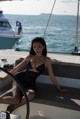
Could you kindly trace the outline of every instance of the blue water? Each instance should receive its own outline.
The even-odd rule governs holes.
[[[35,37],[40,36],[44,36],[45,39],[47,44],[48,50],[48,52],[56,52],[65,53],[69,53],[73,52],[74,48],[75,39],[76,31],[76,16],[70,16],[56,15],[52,15],[47,29],[45,35],[44,34],[44,33],[46,26],[49,16],[49,14],[45,15],[46,14],[42,14],[40,15],[6,15],[9,19],[11,23],[11,24],[15,29],[15,21],[17,20],[21,22],[23,27],[23,36],[18,42],[18,44],[16,44],[12,47],[15,48],[25,50],[29,50],[31,44],[31,40]],[[79,50],[80,48],[80,18],[79,21],[79,29],[78,33],[79,32],[78,36],[79,38],[78,43],[79,41]]]

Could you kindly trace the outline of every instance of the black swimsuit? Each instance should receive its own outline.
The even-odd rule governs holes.
[[[36,67],[36,71],[32,71],[30,70],[34,68],[32,66],[30,61],[29,63],[28,61],[27,68],[27,69],[23,71],[18,73],[19,74],[16,74],[17,79],[20,81],[25,89],[31,89],[35,91],[36,91],[36,87],[35,83],[36,79],[41,73],[44,69],[45,67],[45,63],[41,64],[40,66]]]

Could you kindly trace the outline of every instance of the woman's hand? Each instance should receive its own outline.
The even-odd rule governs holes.
[[[61,87],[60,90],[57,90],[62,93],[66,93],[73,92],[71,90],[64,87]]]

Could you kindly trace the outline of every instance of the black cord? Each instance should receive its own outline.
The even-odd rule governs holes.
[[[24,96],[25,96],[26,102],[26,119],[29,119],[29,111],[30,113],[29,105],[29,101],[25,91],[23,85],[19,82],[21,81],[17,80],[18,79],[5,69],[1,67],[0,66],[0,70],[1,70],[11,76],[12,78],[17,84],[21,90]]]

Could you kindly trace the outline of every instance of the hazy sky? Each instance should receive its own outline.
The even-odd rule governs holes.
[[[43,13],[50,13],[54,2],[54,0],[25,0],[21,1],[12,1],[0,2],[0,9],[4,11],[5,14],[25,14],[30,15],[34,14],[35,15]],[[79,0],[56,0],[56,2],[53,10],[53,14],[63,14],[76,15],[77,13],[77,1]]]

